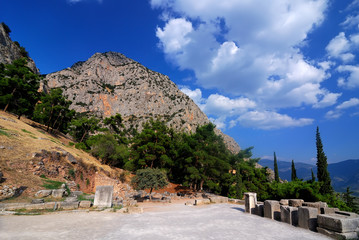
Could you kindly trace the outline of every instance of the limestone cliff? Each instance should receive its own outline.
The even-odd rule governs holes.
[[[111,52],[105,53],[97,53],[84,62],[78,62],[71,67],[58,72],[47,75],[42,85],[43,90],[46,92],[50,88],[58,87],[62,88],[66,97],[72,101],[71,108],[79,112],[89,112],[99,117],[108,117],[117,113],[121,114],[124,120],[125,127],[128,129],[135,128],[141,129],[143,123],[151,118],[160,118],[166,121],[169,127],[173,128],[178,131],[193,132],[197,126],[209,123],[208,118],[190,98],[178,89],[178,87],[166,76],[157,72],[152,71],[134,60],[130,59],[119,53]],[[217,134],[220,134],[224,139],[229,149],[233,152],[238,152],[240,148],[236,142],[230,137],[222,133],[220,130],[216,129]]]
[[[0,23],[0,63],[6,64],[10,64],[15,60],[25,56],[21,49],[20,45],[17,43],[12,41],[9,35],[9,29],[4,23]],[[34,73],[39,74],[39,71],[36,66],[34,62],[31,58],[27,57],[28,61],[27,65]]]

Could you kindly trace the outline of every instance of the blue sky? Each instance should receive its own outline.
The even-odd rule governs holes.
[[[218,127],[231,136],[244,148],[254,146],[253,154],[257,157],[272,158],[275,150],[278,160],[316,163],[315,130],[318,125],[329,163],[359,158],[359,22],[359,0],[350,1],[344,0],[247,0],[131,0],[1,0],[0,21],[4,21],[12,30],[11,37],[26,48],[43,74],[61,70],[78,61],[85,61],[96,52],[115,51],[120,52],[151,69],[165,74],[193,99]]]

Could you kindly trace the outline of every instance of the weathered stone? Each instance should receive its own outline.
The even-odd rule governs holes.
[[[280,205],[287,206],[289,205],[289,200],[287,199],[281,199],[280,201]]]
[[[65,192],[65,190],[63,189],[55,189],[53,190],[52,191],[52,197],[57,198],[62,198],[64,196]]]
[[[271,200],[268,200],[264,201],[264,217],[272,219],[279,220],[280,222],[280,217],[281,213],[279,201]]]
[[[254,214],[260,216],[260,217],[264,217],[264,205],[262,204],[256,204]]]
[[[280,207],[281,211],[281,221],[287,223],[291,225],[297,226],[298,224],[298,208],[294,207],[286,206],[282,206]]]
[[[199,205],[210,204],[211,203],[209,199],[196,199],[195,202],[194,206],[195,205]]]
[[[73,154],[67,153],[67,159],[70,163],[75,164],[79,163],[78,162],[77,159],[72,155]]]
[[[323,208],[327,208],[328,206],[326,202],[303,202],[302,205],[303,206],[311,207],[319,209],[318,210],[318,214],[320,214],[321,213]]]
[[[57,210],[58,206],[59,205],[55,202],[47,202],[45,203],[44,204],[44,209]]]
[[[343,240],[352,240],[359,239],[359,235],[358,232],[354,232],[340,233],[319,227],[317,227],[317,231],[322,234],[330,237],[334,239]]]
[[[29,210],[40,210],[45,209],[45,204],[43,203],[39,203],[37,204],[26,204],[24,207],[24,209]]]
[[[80,201],[79,206],[81,208],[90,208],[92,206],[92,202],[90,201],[82,200],[84,201]]]
[[[83,194],[83,192],[81,191],[73,191],[70,193],[70,197],[77,197]]]
[[[357,230],[359,222],[359,218],[357,217],[341,215],[342,214],[331,214],[323,215],[325,214],[321,214],[317,216],[318,222],[318,226],[322,228],[323,228],[337,232],[343,233],[350,232],[354,232]]]
[[[305,207],[299,207],[298,210],[298,226],[302,228],[309,229],[313,231],[316,231],[317,223],[317,218],[318,212],[317,208]]]
[[[244,192],[245,202],[245,212],[252,214],[253,214],[257,203],[257,194],[252,192],[246,192],[245,194]]]
[[[193,202],[192,201],[188,201],[184,204],[187,206],[193,206]]]
[[[296,207],[301,207],[304,201],[305,200],[299,199],[289,199],[289,206]]]
[[[78,200],[79,199],[75,196],[76,197],[67,197],[65,200],[65,202],[77,202]]]
[[[228,201],[229,203],[233,203],[243,205],[245,205],[245,200],[239,199],[235,199],[229,198]]]
[[[35,197],[41,197],[39,198],[50,196],[52,194],[52,190],[42,190],[38,191],[35,195]]]
[[[58,209],[69,210],[78,209],[79,205],[79,202],[59,202],[58,205],[59,203]]]
[[[228,197],[216,196],[212,197],[209,198],[209,199],[211,203],[228,203]]]
[[[327,207],[322,209],[321,210],[321,214],[333,214],[337,211],[339,211],[339,209],[337,208],[331,208]]]
[[[27,204],[29,203],[4,203],[6,204],[1,204],[0,207],[1,210],[5,210],[10,211],[20,209],[25,209]]]
[[[32,199],[31,203],[33,204],[44,203],[44,199]]]
[[[111,207],[112,205],[113,187],[114,186],[97,186],[96,189],[94,202],[94,206],[97,207]]]

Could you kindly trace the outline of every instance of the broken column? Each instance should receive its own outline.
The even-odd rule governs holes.
[[[96,189],[94,202],[94,206],[97,207],[112,207],[112,206],[113,186],[97,186]]]
[[[246,192],[245,194],[244,192],[245,200],[245,212],[252,214],[254,213],[257,202],[257,194],[252,192]]]

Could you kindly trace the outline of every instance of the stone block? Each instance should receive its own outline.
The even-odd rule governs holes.
[[[318,210],[318,214],[321,214],[322,213],[322,209],[325,208],[329,207],[328,206],[326,202],[303,202],[302,205],[303,206],[311,207],[319,209]]]
[[[195,205],[199,205],[210,204],[211,203],[209,199],[196,199],[195,202],[194,206]]]
[[[61,198],[63,197],[65,193],[65,189],[56,189],[52,190],[52,197],[57,198]]]
[[[339,209],[337,208],[331,208],[327,207],[322,209],[321,210],[321,214],[333,214],[337,211],[339,211]]]
[[[79,199],[75,196],[76,197],[67,197],[65,200],[65,202],[77,202],[78,200]]]
[[[254,212],[254,214],[260,216],[260,217],[264,217],[264,205],[262,204],[256,204]]]
[[[81,191],[73,191],[70,193],[70,197],[77,197],[83,194],[83,192]]]
[[[44,209],[55,210],[57,210],[58,204],[55,202],[47,202],[45,203],[44,204]]]
[[[85,201],[80,201],[79,206],[81,208],[90,208],[92,206],[92,202],[90,201],[83,200]]]
[[[59,202],[58,205],[59,203],[58,209],[69,210],[71,210],[78,209],[79,205],[79,202]]]
[[[282,206],[280,207],[281,211],[281,221],[287,223],[291,225],[297,226],[298,224],[298,208],[294,207],[286,206]]]
[[[26,210],[40,210],[45,209],[45,204],[43,203],[40,203],[36,204],[26,204],[25,207]]]
[[[267,200],[265,201],[264,202],[264,217],[280,221],[281,210],[280,209],[280,205],[279,201],[271,200]]]
[[[97,207],[111,207],[112,205],[113,187],[114,186],[97,186],[96,189],[94,202],[94,206]]]
[[[317,223],[317,218],[318,212],[317,208],[305,207],[299,207],[298,210],[298,226],[302,228],[307,229],[314,231],[316,231]]]
[[[34,204],[44,203],[44,199],[32,199],[31,203]]]
[[[244,192],[245,204],[245,212],[252,214],[254,213],[257,202],[257,194],[252,192],[246,192],[245,194]]]
[[[24,209],[27,207],[25,206],[29,204],[26,203],[6,203],[2,205],[2,210],[11,211],[19,209]]]
[[[339,233],[334,231],[330,231],[330,230],[319,227],[317,227],[317,231],[322,234],[330,237],[334,239],[347,240],[351,239],[349,240],[359,239],[359,235],[358,232],[357,232]]]
[[[39,198],[50,196],[52,194],[52,190],[42,190],[38,191],[35,195],[35,197],[41,197]]]
[[[280,201],[280,205],[287,206],[289,205],[289,200],[287,199],[281,199]]]
[[[209,199],[211,203],[228,203],[228,197],[216,196],[211,196]]]
[[[318,226],[322,228],[341,233],[354,232],[357,230],[359,222],[359,218],[357,217],[341,215],[342,214],[331,214],[323,215],[325,214],[321,214],[319,215],[318,216]]]
[[[289,206],[296,207],[301,207],[304,201],[305,200],[299,199],[289,199]]]

